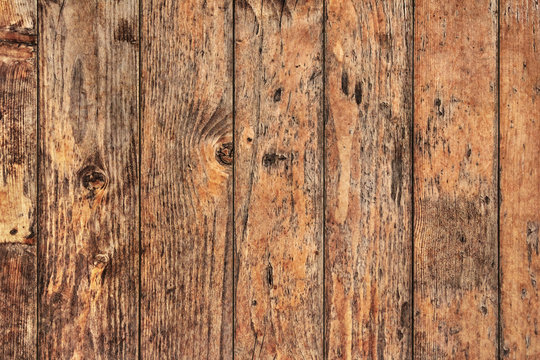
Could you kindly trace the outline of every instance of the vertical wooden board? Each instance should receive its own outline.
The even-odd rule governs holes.
[[[491,0],[470,1],[466,2],[455,0],[444,1],[422,0],[415,3],[414,196],[415,207],[414,272],[415,289],[414,298],[414,346],[415,358],[493,359],[497,352],[497,105],[497,3]]]
[[[37,155],[36,138],[36,78],[36,37],[35,33],[36,7],[33,1],[0,0],[0,359],[34,359],[36,355],[35,339],[36,335],[36,262],[35,236],[36,214],[36,159]]]
[[[40,0],[40,64],[40,195],[39,279],[39,356],[44,359],[134,359],[137,354],[138,251],[138,110],[137,98],[138,30],[138,3],[134,0],[104,1],[62,1]]]
[[[539,235],[540,227],[540,31],[540,8],[537,1],[506,0],[501,3],[500,50],[500,164],[501,171],[500,248],[501,293],[501,323],[502,327],[501,354],[503,358],[514,359],[535,359],[540,357],[540,294],[537,283],[540,279]]]
[[[239,359],[261,358],[294,359],[320,359],[322,355],[323,298],[322,203],[323,188],[322,175],[322,90],[323,82],[322,1],[241,1],[236,4],[235,81],[235,233],[236,237],[235,262],[235,356]]]
[[[412,110],[412,3],[408,1],[344,1],[330,0],[327,5],[326,68],[328,119],[326,127],[326,205],[326,314],[327,354],[329,359],[409,359],[411,355],[411,209],[411,154],[410,139]]]
[[[141,351],[143,359],[230,359],[232,355],[232,63],[232,1],[226,0],[143,0],[142,5],[143,15],[142,36],[142,163],[141,167],[142,201],[142,220]]]

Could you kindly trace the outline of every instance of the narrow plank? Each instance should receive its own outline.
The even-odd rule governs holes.
[[[414,193],[415,219],[414,271],[415,291],[414,300],[415,358],[493,359],[497,352],[497,105],[497,5],[495,1],[485,0],[465,2],[457,0],[440,1],[420,0],[415,5]]]
[[[0,0],[0,325],[0,359],[36,359],[36,252],[35,241],[36,219],[36,160],[37,156],[36,125],[37,78],[36,74],[36,4],[32,1]]]
[[[323,192],[322,171],[322,90],[323,82],[322,1],[242,1],[236,4],[235,24],[236,28],[235,57],[235,149],[235,230],[236,238],[235,261],[235,291],[236,301],[235,354],[237,359],[318,359],[322,357],[323,292],[322,201]]]
[[[142,248],[141,351],[143,359],[232,359],[232,62],[232,0],[143,0],[142,49],[142,131],[143,135],[141,175],[142,195]]]
[[[39,280],[39,357],[45,359],[134,359],[137,354],[138,244],[138,106],[137,102],[138,4],[136,0],[103,1],[65,1],[39,0],[40,14],[40,125],[40,199]]]
[[[502,358],[515,359],[535,359],[540,357],[540,294],[537,283],[540,277],[539,235],[540,227],[540,133],[540,8],[537,1],[531,0],[526,1],[506,0],[501,3],[500,48],[500,163],[501,172],[500,245],[502,347],[501,352]]]
[[[412,213],[411,186],[412,55],[412,1],[328,1],[326,57],[328,119],[326,129],[326,191],[327,195],[326,224],[326,314],[327,354],[329,359],[411,359],[411,244]]]

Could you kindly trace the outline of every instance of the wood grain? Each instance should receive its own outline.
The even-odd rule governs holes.
[[[411,210],[411,156],[410,139],[412,111],[412,2],[380,1],[328,1],[326,57],[328,120],[326,127],[327,164],[326,171],[327,215],[326,234],[327,248],[326,259],[327,353],[329,359],[411,359]]]
[[[415,226],[414,269],[415,288],[414,299],[415,359],[449,358],[456,359],[493,359],[497,352],[497,113],[497,4],[490,0],[464,2],[456,0],[442,1],[423,0],[415,2],[415,61],[414,170]]]
[[[164,0],[143,0],[142,49],[142,129],[143,135],[141,175],[142,196],[141,341],[141,355],[145,359],[232,359],[232,51],[232,2],[224,0],[192,0],[186,1]]]
[[[24,1],[0,0],[0,359],[34,359],[36,355],[36,235],[36,159],[37,155],[36,138],[36,104],[37,100],[36,87],[36,7],[33,1]]]
[[[501,353],[502,358],[515,359],[536,359],[540,357],[540,294],[537,283],[540,279],[539,235],[540,227],[540,133],[540,8],[537,1],[525,1],[507,0],[501,2],[500,49],[500,167],[501,171],[500,246],[501,296],[501,322],[502,326]]]
[[[39,357],[45,359],[134,359],[137,354],[138,234],[138,108],[137,99],[138,3],[134,0],[104,1],[62,1],[40,0],[40,85],[40,183],[39,296]]]
[[[239,359],[320,359],[322,355],[323,294],[322,203],[323,188],[322,175],[322,92],[323,82],[322,1],[239,1],[236,5],[235,23],[236,29],[235,56],[235,149],[235,230],[236,238],[235,261],[235,293],[236,299],[235,356]]]

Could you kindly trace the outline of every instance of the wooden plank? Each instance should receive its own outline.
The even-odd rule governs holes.
[[[145,359],[232,359],[232,87],[232,2],[227,0],[147,0],[142,2],[143,17],[142,32],[142,129],[143,137],[141,174],[142,194],[142,244],[141,355]]]
[[[37,99],[36,52],[36,7],[33,1],[0,0],[0,325],[0,359],[36,359],[36,249],[35,245],[36,217],[36,160],[37,156],[36,137],[36,103]]]
[[[411,359],[411,221],[412,217],[411,182],[412,59],[412,3],[408,1],[328,1],[326,57],[328,119],[326,127],[326,191],[327,195],[326,226],[326,314],[327,353],[329,359]]]
[[[445,1],[421,0],[415,3],[414,192],[415,220],[414,275],[415,279],[414,308],[414,350],[416,359],[448,358],[469,359],[493,359],[497,352],[497,98],[497,2],[490,0],[468,1],[451,0]]]
[[[540,294],[537,283],[540,279],[539,235],[540,229],[540,133],[540,8],[537,1],[531,0],[526,1],[506,0],[501,3],[500,48],[500,159],[501,174],[500,243],[501,299],[501,322],[502,326],[501,357],[511,359],[532,359],[540,357]]]
[[[235,291],[236,301],[235,354],[238,359],[283,359],[322,358],[323,295],[322,200],[323,193],[322,170],[322,90],[323,82],[322,1],[241,1],[236,4],[235,22],[236,30],[235,55],[235,149],[235,230],[236,238],[235,261]]]
[[[138,26],[138,2],[134,0],[104,1],[61,1],[39,0],[40,11],[40,180],[39,293],[39,357],[46,359],[134,359],[137,354],[138,254],[138,106],[137,102]]]

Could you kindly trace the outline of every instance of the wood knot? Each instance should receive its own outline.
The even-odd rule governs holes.
[[[279,102],[281,100],[282,90],[283,89],[279,88],[275,91],[273,98],[274,102]]]
[[[286,156],[282,155],[278,155],[278,154],[273,153],[271,154],[265,154],[263,157],[262,162],[263,166],[268,167],[274,165],[278,160],[282,161],[287,159]]]
[[[93,265],[96,267],[104,268],[109,262],[110,260],[109,256],[106,254],[96,254],[94,258]]]
[[[229,166],[232,164],[234,156],[234,150],[232,141],[221,145],[221,147],[216,150],[216,158],[218,162],[222,165]]]
[[[81,181],[81,185],[93,195],[97,190],[104,189],[107,185],[108,181],[106,175],[99,169],[93,165],[89,165],[79,171],[79,176]]]

